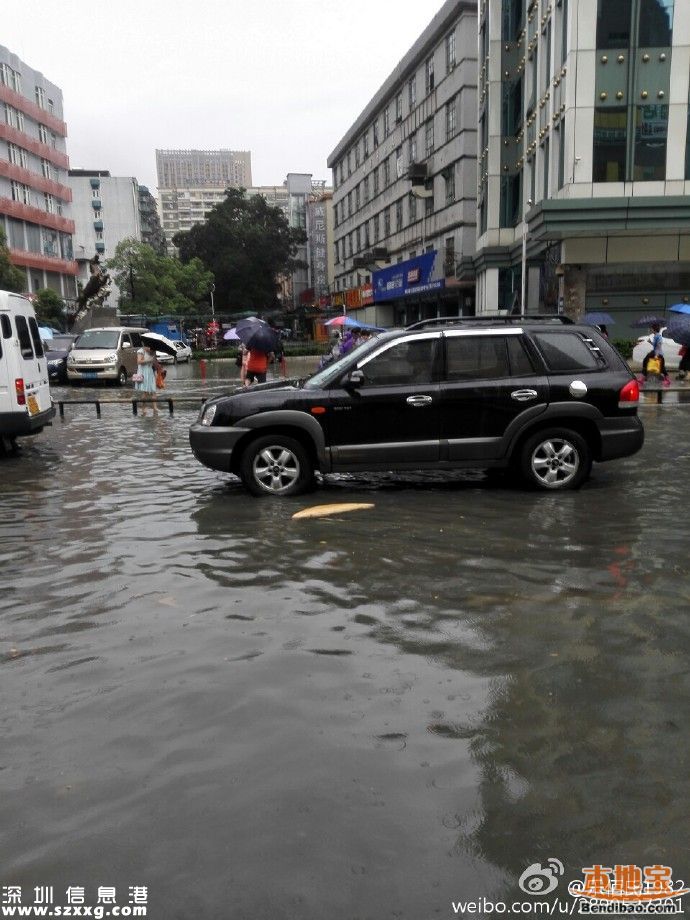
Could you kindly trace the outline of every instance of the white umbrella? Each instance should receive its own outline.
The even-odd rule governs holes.
[[[43,341],[51,340],[53,337],[53,331],[50,327],[38,326],[40,336]]]
[[[223,339],[226,340],[235,340],[239,341],[239,336],[238,336],[235,328],[233,327],[225,332]]]

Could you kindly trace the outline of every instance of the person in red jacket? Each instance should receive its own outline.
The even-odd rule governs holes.
[[[262,383],[266,381],[266,374],[270,355],[264,352],[253,349],[249,349],[246,368],[245,386],[255,382]]]

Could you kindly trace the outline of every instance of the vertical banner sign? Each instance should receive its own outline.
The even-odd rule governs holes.
[[[314,290],[315,300],[328,296],[327,246],[326,223],[326,203],[317,201],[307,203],[308,215],[309,239],[311,277],[311,285]]]

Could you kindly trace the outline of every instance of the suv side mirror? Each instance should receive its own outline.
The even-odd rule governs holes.
[[[361,385],[364,381],[364,374],[361,369],[355,368],[343,378],[342,385],[346,388],[355,388]]]

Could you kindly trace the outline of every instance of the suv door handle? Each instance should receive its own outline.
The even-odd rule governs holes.
[[[512,392],[510,397],[517,401],[529,401],[537,398],[538,394],[536,390],[532,389],[520,389]]]
[[[416,396],[411,396],[406,399],[407,404],[414,407],[422,407],[431,404],[433,400],[432,396],[424,395],[420,395]]]

